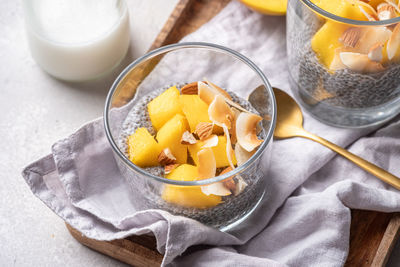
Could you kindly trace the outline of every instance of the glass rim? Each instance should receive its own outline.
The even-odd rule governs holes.
[[[325,10],[324,10],[316,5],[310,0],[300,0],[311,9],[322,16],[341,23],[350,24],[356,26],[386,26],[394,24],[400,22],[400,17],[396,17],[388,20],[376,21],[365,21],[350,19],[343,17],[338,16]]]
[[[221,181],[238,174],[249,167],[256,160],[261,157],[265,149],[272,139],[274,130],[275,129],[277,108],[275,98],[272,87],[264,74],[259,67],[249,59],[235,50],[220,45],[204,42],[184,42],[164,46],[151,51],[135,60],[124,69],[114,81],[107,95],[104,109],[103,120],[106,136],[113,150],[116,154],[130,169],[139,173],[140,174],[153,179],[159,182],[169,184],[181,186],[197,186],[206,185]],[[108,116],[113,96],[119,84],[133,68],[149,59],[153,58],[166,52],[174,51],[180,49],[184,49],[187,48],[194,48],[209,49],[229,55],[243,62],[257,74],[262,81],[270,97],[272,106],[271,122],[265,139],[255,153],[243,164],[231,171],[222,175],[202,180],[190,181],[181,181],[173,180],[151,174],[138,166],[132,163],[118,147],[111,132],[109,116]]]

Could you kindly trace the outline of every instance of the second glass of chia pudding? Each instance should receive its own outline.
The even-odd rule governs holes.
[[[383,123],[398,114],[400,110],[400,13],[399,2],[392,0],[373,0],[369,1],[349,0],[289,0],[287,11],[287,47],[291,89],[302,105],[315,117],[325,123],[341,127],[365,127]]]

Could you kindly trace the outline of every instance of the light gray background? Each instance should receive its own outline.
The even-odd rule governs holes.
[[[124,265],[107,257],[90,250],[76,242],[69,234],[62,220],[55,215],[32,194],[20,175],[22,168],[31,162],[49,153],[51,145],[56,141],[72,133],[84,123],[102,115],[103,106],[106,94],[113,80],[121,69],[135,58],[145,53],[170,14],[178,0],[127,0],[129,6],[131,27],[131,47],[128,56],[119,69],[99,81],[77,84],[61,82],[50,77],[39,68],[30,56],[25,36],[21,1],[3,0],[1,4],[0,17],[0,56],[1,60],[0,73],[0,176],[0,266],[113,266]],[[388,266],[400,266],[400,241],[396,246]],[[47,80],[47,87],[39,86],[37,81]]]

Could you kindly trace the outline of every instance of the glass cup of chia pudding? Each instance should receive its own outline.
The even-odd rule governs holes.
[[[356,128],[369,126],[383,123],[398,114],[400,110],[400,12],[399,3],[395,0],[372,0],[363,2],[358,0],[289,0],[287,11],[287,49],[291,88],[296,97],[306,110],[319,120],[335,126]]]
[[[112,86],[106,100],[104,118],[105,131],[121,173],[128,183],[134,199],[133,203],[137,210],[154,209],[161,209],[176,215],[182,215],[223,231],[233,229],[253,213],[263,198],[267,197],[268,181],[266,173],[270,160],[271,148],[276,118],[276,105],[273,91],[267,79],[260,69],[246,57],[235,51],[215,44],[195,42],[169,45],[150,52],[132,63],[121,73]],[[260,85],[265,87],[265,96],[257,104],[259,110],[248,102],[247,98],[251,91]]]

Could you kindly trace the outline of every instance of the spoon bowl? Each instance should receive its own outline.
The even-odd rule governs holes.
[[[274,137],[282,139],[283,138],[289,138],[297,135],[302,128],[303,120],[303,116],[299,105],[295,102],[293,98],[283,91],[275,88],[273,88],[277,103],[280,103],[277,106],[277,121],[275,130]]]

